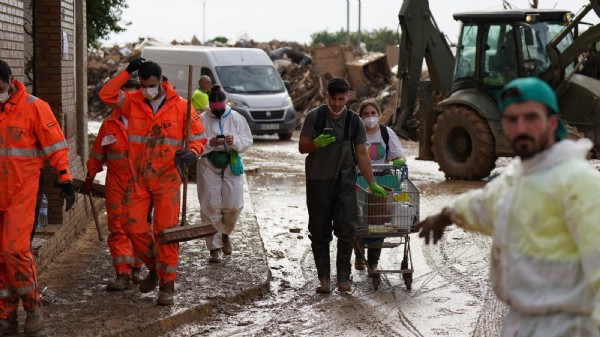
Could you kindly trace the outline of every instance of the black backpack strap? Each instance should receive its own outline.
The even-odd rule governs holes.
[[[383,140],[385,144],[386,156],[386,160],[388,159],[389,149],[389,139],[390,137],[387,128],[384,124],[379,124],[380,128],[381,135]]]
[[[317,114],[314,127],[314,132],[313,139],[317,137],[321,134],[322,134],[326,124],[326,112],[324,108],[323,110],[323,106],[322,106],[317,109]]]
[[[344,124],[344,135],[343,140],[351,140],[351,148],[353,157],[355,164],[357,164],[357,159],[354,142],[357,136],[359,125],[359,118],[357,114],[351,110],[347,110],[345,119]]]

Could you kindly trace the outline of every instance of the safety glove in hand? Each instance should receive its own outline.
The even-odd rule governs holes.
[[[67,182],[62,183],[61,187],[61,191],[60,195],[61,199],[65,199],[65,211],[69,211],[72,207],[74,204],[76,200],[76,196],[73,184],[73,183],[69,181]]]
[[[94,178],[87,176],[83,185],[83,191],[81,191],[85,194],[89,194],[92,190],[93,186],[93,182]]]
[[[327,146],[336,141],[336,140],[335,136],[323,134],[321,134],[313,140],[316,147],[318,148],[322,148]]]
[[[376,183],[370,183],[369,186],[370,192],[374,195],[378,197],[386,197],[387,195],[387,193],[384,188],[383,188],[379,185]]]
[[[131,74],[139,69],[145,60],[144,58],[138,58],[133,60],[132,60],[127,67],[126,70],[129,74]]]
[[[405,165],[405,160],[401,159],[400,159],[393,160],[393,166],[397,167],[401,167]]]
[[[183,178],[185,174],[187,167],[193,164],[197,157],[195,153],[191,151],[185,151],[184,149],[180,149],[175,152],[174,162],[175,160],[175,165],[179,173],[181,178]]]
[[[415,225],[415,230],[419,232],[419,237],[425,238],[425,243],[429,244],[431,238],[433,238],[433,244],[437,244],[438,241],[442,238],[445,228],[453,223],[452,216],[453,212],[451,208],[447,207],[439,213],[428,217]]]

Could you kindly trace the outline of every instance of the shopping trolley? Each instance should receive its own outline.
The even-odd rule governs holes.
[[[415,231],[414,226],[419,220],[419,191],[409,178],[406,166],[398,168],[388,164],[372,164],[376,182],[388,192],[387,197],[377,197],[368,191],[366,180],[362,176],[358,176],[357,183],[358,223],[355,234],[354,243],[357,258],[367,260],[364,255],[365,249],[374,248],[391,249],[388,254],[393,254],[389,260],[400,260],[396,258],[401,253],[402,258],[399,269],[373,269],[366,263],[368,274],[371,278],[376,291],[381,283],[381,274],[388,273],[401,273],[408,291],[412,285],[413,264],[411,255],[409,234]]]

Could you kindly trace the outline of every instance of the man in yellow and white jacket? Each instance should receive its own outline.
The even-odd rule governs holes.
[[[558,104],[555,94],[547,84],[537,78],[521,78],[508,83],[501,92],[499,105],[502,112],[502,126],[517,156],[499,176],[482,188],[465,193],[455,200],[453,207],[446,207],[439,213],[424,220],[416,226],[428,244],[432,235],[434,244],[441,238],[445,227],[454,223],[466,230],[479,232],[493,236],[490,280],[496,295],[511,308],[504,320],[501,337],[567,337],[600,336],[600,245],[598,241],[600,234],[600,173],[587,162],[586,155],[592,147],[592,142],[585,138],[575,141],[564,139],[567,132],[558,115]]]

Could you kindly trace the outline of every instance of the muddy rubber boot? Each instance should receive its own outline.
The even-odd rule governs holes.
[[[341,281],[338,281],[337,287],[339,292],[345,292],[343,293],[351,292],[352,290],[351,284],[349,280],[345,280]]]
[[[165,305],[163,306],[171,305],[173,304],[174,288],[174,282],[172,281],[166,283],[159,288],[159,293],[157,301],[157,305]]]
[[[376,270],[378,266],[378,264],[382,250],[381,248],[372,248],[368,250],[368,253],[367,262],[371,270]]]
[[[221,262],[220,257],[221,248],[218,249],[210,250],[210,255],[209,262],[212,263],[219,263]]]
[[[157,286],[159,281],[158,278],[156,271],[150,271],[148,275],[141,281],[139,287],[139,291],[143,293],[147,293],[154,290]]]
[[[141,273],[141,268],[132,268],[132,282],[134,285],[138,285],[140,284],[142,280]]]
[[[356,248],[354,249],[355,253],[355,263],[354,268],[357,270],[365,270],[365,259],[364,261],[365,254],[365,250],[363,249],[358,249]]]
[[[222,237],[222,245],[223,243],[222,251],[224,255],[231,255],[232,253],[232,246],[231,241],[228,235],[223,234]]]
[[[0,336],[13,335],[17,335],[18,331],[18,322],[15,316],[15,319],[0,319]]]
[[[24,330],[25,334],[32,334],[36,333],[43,328],[43,320],[42,309],[40,305],[37,305],[33,311],[27,311],[27,315],[26,320],[24,326]]]
[[[322,277],[320,278],[319,279],[320,284],[316,289],[316,293],[322,294],[326,294],[331,293],[330,280],[330,279],[326,277]]]
[[[132,278],[130,275],[124,274],[118,274],[115,280],[108,283],[106,289],[108,291],[122,291],[129,290],[133,288]]]

